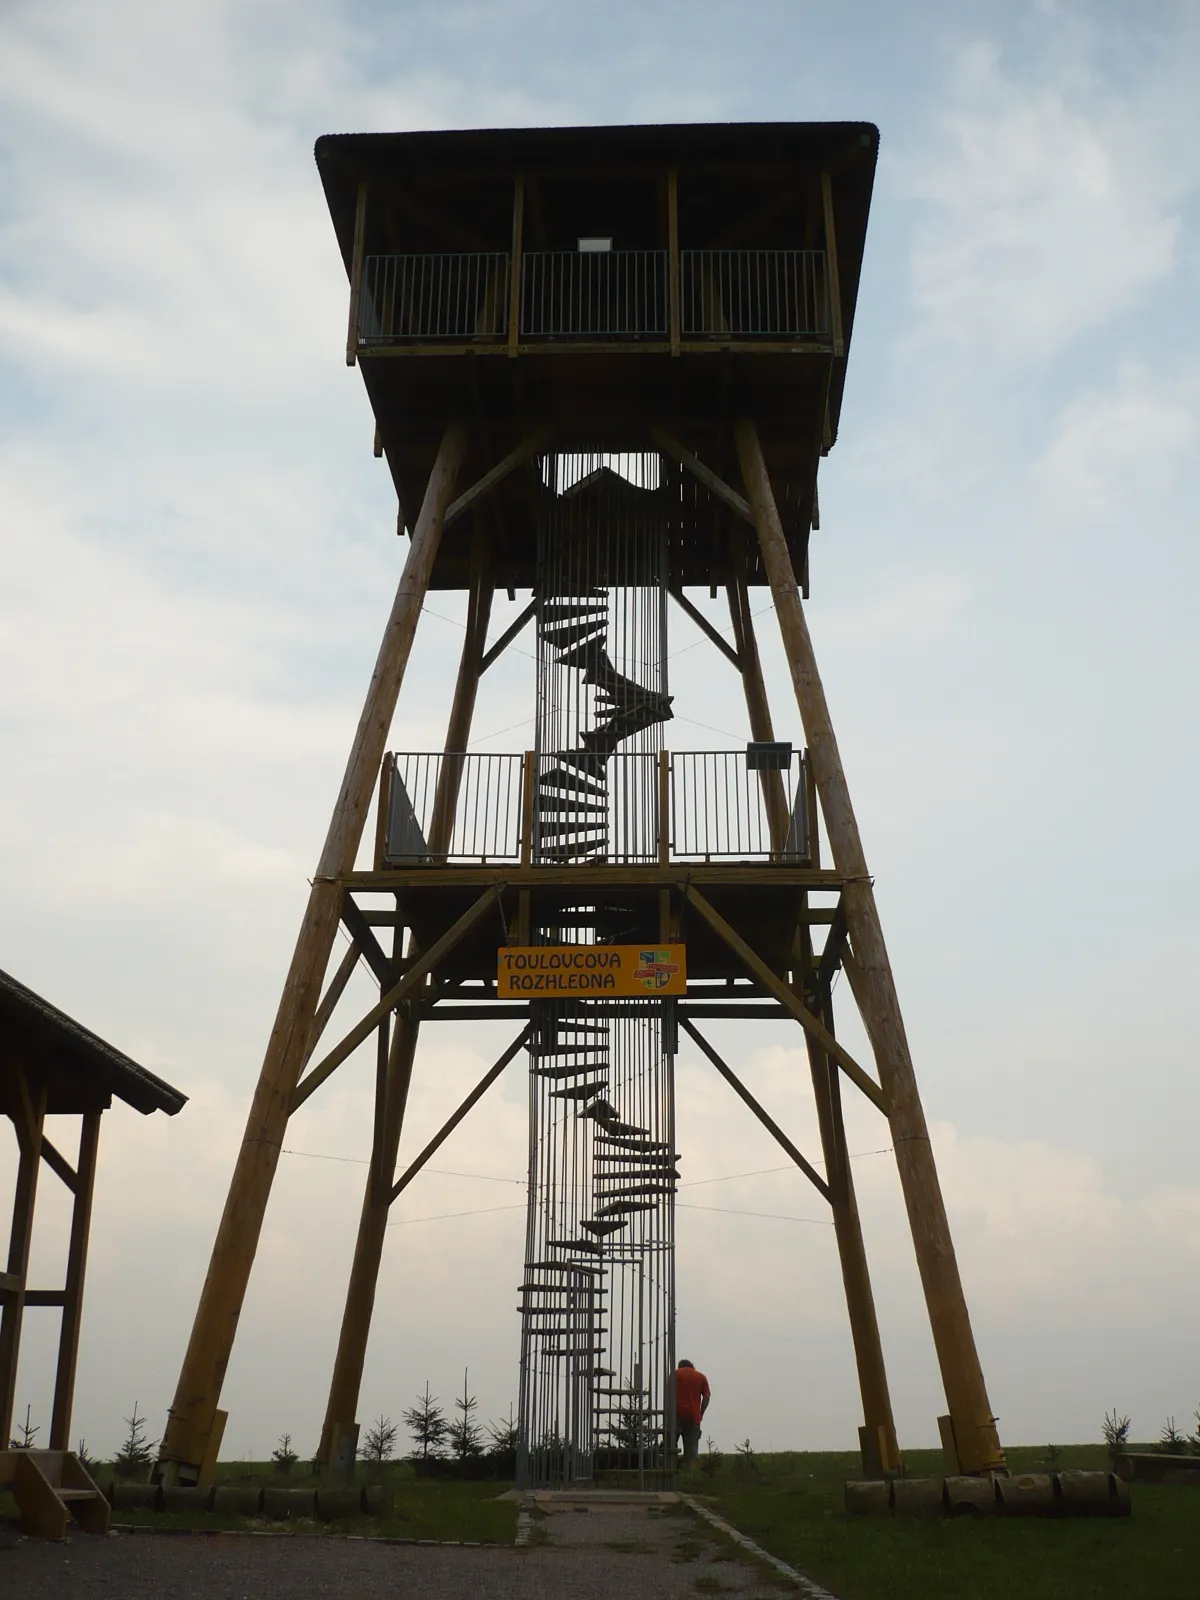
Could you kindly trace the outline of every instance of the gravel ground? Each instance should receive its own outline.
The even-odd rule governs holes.
[[[695,1600],[702,1593],[724,1593],[750,1600],[778,1600],[780,1589],[747,1563],[728,1560],[697,1519],[636,1508],[594,1506],[587,1511],[559,1508],[536,1520],[535,1544],[525,1549],[389,1545],[343,1539],[141,1535],[91,1539],[81,1536],[65,1546],[27,1539],[14,1550],[0,1550],[0,1592],[6,1600],[260,1600],[442,1600],[463,1596],[478,1600]]]

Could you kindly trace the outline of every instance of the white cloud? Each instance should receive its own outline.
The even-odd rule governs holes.
[[[1180,231],[1179,196],[1195,173],[1178,148],[1174,105],[1155,106],[1153,89],[1139,98],[1067,69],[1045,84],[1006,71],[997,45],[983,42],[961,52],[951,104],[936,120],[937,140],[919,160],[901,158],[901,183],[924,213],[913,238],[912,295],[921,317],[921,338],[978,348],[1018,366],[1036,367],[1068,341],[1133,307],[1175,264]]]
[[[1185,384],[1134,367],[1118,374],[1110,390],[1082,392],[1073,398],[1060,414],[1056,431],[1036,465],[1035,484],[1045,494],[1051,515],[1071,522],[1109,516],[1120,502],[1158,500],[1170,489],[1172,477],[1194,446],[1199,430],[1194,382]]]

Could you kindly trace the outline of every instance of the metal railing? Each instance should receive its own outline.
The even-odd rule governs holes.
[[[745,249],[741,250],[683,250],[680,259],[681,326],[684,337],[774,338],[829,337],[830,325],[825,252],[812,250]]]
[[[393,755],[387,799],[383,857],[387,865],[438,864],[464,862],[514,861],[520,859],[523,757],[518,754],[472,754],[404,753]]]
[[[403,753],[392,756],[386,792],[382,859],[387,866],[528,861],[543,865],[651,863],[657,861],[754,860],[799,863],[810,861],[810,821],[805,757],[785,744],[730,751],[673,752],[666,757],[666,777],[656,754],[616,753],[584,782],[561,756],[539,754],[528,784],[524,757],[518,754]],[[665,797],[669,830],[667,841],[661,837]],[[526,796],[533,806],[525,816]]]
[[[360,346],[501,339],[508,333],[511,262],[507,252],[372,255],[365,259],[359,299],[358,340]],[[668,253],[660,250],[525,252],[520,265],[519,328],[521,340],[663,340],[669,329]],[[680,328],[685,339],[829,339],[831,326],[825,252],[817,250],[704,250],[680,252]]]
[[[654,250],[528,252],[522,257],[520,328],[522,339],[666,337],[668,325],[667,252]]]
[[[752,768],[746,751],[673,752],[671,759],[670,810],[672,860],[753,859],[800,862],[809,860],[809,828],[804,756],[782,745],[788,763]]]
[[[358,338],[361,345],[503,337],[508,329],[509,255],[503,252],[484,253],[424,254],[366,257],[359,303]]]

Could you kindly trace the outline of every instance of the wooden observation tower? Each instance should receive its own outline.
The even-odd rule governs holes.
[[[520,1475],[525,1483],[584,1481],[611,1468],[659,1483],[673,1466],[675,1053],[682,1029],[778,1140],[832,1210],[862,1396],[867,1470],[898,1466],[898,1449],[842,1122],[842,1093],[863,1094],[888,1120],[947,1403],[942,1440],[964,1472],[1002,1471],[1004,1463],[975,1345],[868,869],[804,613],[819,464],[836,439],[879,136],[870,124],[775,124],[328,136],[315,153],[351,286],[347,363],[360,365],[410,543],[265,1057],[161,1448],[160,1473],[191,1482],[220,1442],[220,1393],[288,1119],[360,1045],[377,1050],[374,1144],[319,1452],[327,1464],[349,1456],[389,1204],[508,1063],[523,1055],[529,1075],[531,1168],[522,1299]],[[397,1176],[399,1145],[423,1019],[513,1018],[517,1036],[441,1134]],[[792,1018],[806,1039],[822,1149],[811,1164],[752,1097],[704,1034],[710,1018]],[[669,750],[668,618],[679,607],[741,678],[752,739],[737,752]],[[468,593],[466,635],[443,752],[394,754],[388,739],[423,602],[430,587]],[[527,624],[536,631],[536,738],[527,753],[471,755],[467,747],[479,677]],[[770,588],[808,749],[776,741],[751,618],[751,590]],[[835,1036],[830,983],[844,969],[875,1060],[856,1062]],[[379,981],[380,999],[339,1040],[325,1037],[335,1007],[358,961]],[[687,591],[727,596],[733,643],[710,624]],[[533,598],[489,643],[493,594]],[[354,943],[340,965],[331,959],[339,922]],[[375,796],[374,854],[359,858]]]

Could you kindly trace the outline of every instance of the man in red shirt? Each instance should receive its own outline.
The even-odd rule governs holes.
[[[711,1398],[710,1386],[705,1375],[696,1369],[690,1360],[680,1359],[675,1374],[675,1402],[676,1438],[683,1440],[683,1465],[687,1467],[696,1463],[704,1416]]]

